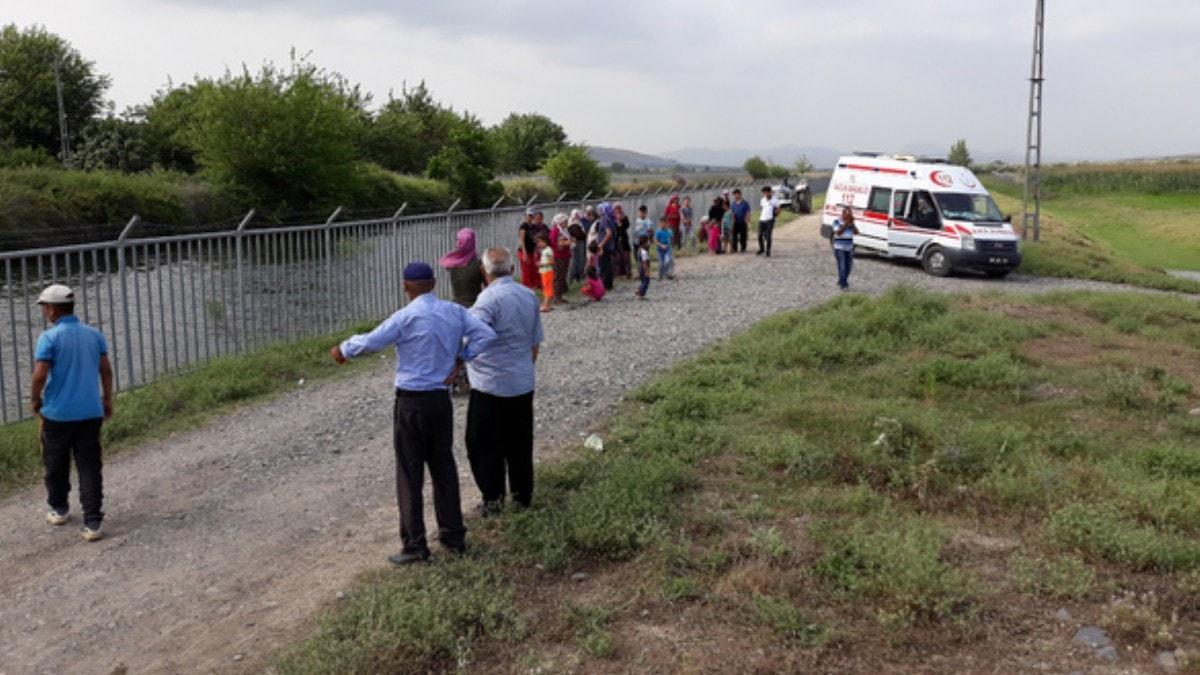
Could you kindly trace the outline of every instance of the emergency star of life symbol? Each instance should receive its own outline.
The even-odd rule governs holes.
[[[930,180],[934,183],[942,187],[949,187],[953,185],[953,178],[947,173],[943,171],[935,171],[930,174]]]

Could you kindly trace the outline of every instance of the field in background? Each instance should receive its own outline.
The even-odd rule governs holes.
[[[1042,241],[1024,243],[1025,261],[1021,270],[1030,274],[1103,280],[1169,290],[1200,293],[1200,283],[1170,276],[1164,270],[1200,270],[1200,164],[1177,163],[1173,164],[1130,164],[1047,168],[1044,183]],[[1000,177],[984,179],[1002,210],[1013,215],[1014,226],[1020,227],[1022,186]]]
[[[570,672],[575,671],[872,672],[926,668],[945,672],[1081,670],[1103,663],[1095,652],[1071,642],[1076,627],[1097,624],[1114,640],[1119,667],[1152,670],[1158,653],[1175,650],[1185,662],[1200,655],[1200,422],[1189,410],[1200,404],[1200,308],[1193,301],[1163,296],[1073,293],[1031,298],[993,296],[943,297],[901,288],[878,300],[850,294],[815,310],[780,314],[680,365],[638,390],[613,418],[602,454],[580,449],[575,460],[540,469],[536,505],[472,525],[475,554],[415,569],[374,571],[327,616],[315,636],[288,649],[277,660],[281,673],[467,670],[478,672]]]

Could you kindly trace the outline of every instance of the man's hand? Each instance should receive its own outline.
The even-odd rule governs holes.
[[[336,345],[330,349],[330,354],[334,361],[339,364],[345,364],[347,361],[340,348],[340,345]]]
[[[447,385],[452,385],[459,379],[464,363],[461,359],[457,359],[454,367],[451,372],[443,383]]]
[[[113,402],[111,398],[105,397],[102,402],[104,414],[104,419],[111,419],[113,412]]]
[[[31,399],[31,407],[32,413],[36,416],[40,417],[43,404],[43,401],[40,397]]]

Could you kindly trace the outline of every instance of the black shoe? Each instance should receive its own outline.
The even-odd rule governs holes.
[[[503,509],[503,502],[498,500],[496,501],[489,501],[481,502],[475,509],[477,515],[482,518],[488,518],[500,514]]]
[[[388,560],[395,565],[402,566],[427,561],[430,556],[430,552],[426,549],[417,551],[405,552],[389,556]]]
[[[443,541],[442,544],[452,555],[459,556],[465,556],[467,553],[467,548],[465,543],[455,544],[449,544]]]
[[[759,251],[755,254],[758,256],[760,256],[764,255],[764,253],[763,251]]]

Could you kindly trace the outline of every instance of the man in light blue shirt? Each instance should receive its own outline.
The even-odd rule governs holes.
[[[37,342],[31,389],[32,411],[41,417],[40,438],[50,510],[45,517],[52,526],[68,522],[71,460],[73,455],[78,476],[84,525],[81,534],[86,541],[101,539],[102,505],[102,453],[100,435],[103,420],[112,414],[112,373],[106,340],[100,332],[80,322],[74,314],[75,295],[70,288],[60,284],[48,286],[40,295],[38,301],[44,317],[53,326],[40,336]]]
[[[453,410],[448,389],[459,358],[469,362],[497,337],[494,331],[459,305],[438,299],[433,293],[435,283],[433,269],[423,261],[408,264],[403,271],[404,289],[410,303],[367,334],[352,336],[330,350],[337,363],[392,346],[396,351],[394,442],[397,466],[396,479],[402,550],[388,559],[399,565],[427,560],[430,554],[426,540],[423,506],[424,466],[429,465],[440,542],[454,553],[465,553],[465,529],[462,518],[457,469],[453,454]]]
[[[506,481],[514,502],[528,507],[533,488],[533,400],[535,384],[535,364],[544,335],[537,299],[533,292],[517,283],[511,277],[513,266],[509,252],[503,248],[491,248],[483,255],[483,272],[488,285],[469,312],[496,330],[497,339],[479,353],[467,367],[472,387],[467,417],[466,444],[473,475],[482,495],[481,514],[487,516],[502,507],[506,494]]]

